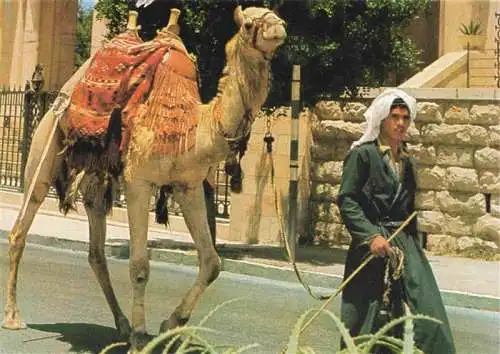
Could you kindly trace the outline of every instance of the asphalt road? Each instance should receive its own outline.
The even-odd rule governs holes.
[[[21,280],[18,291],[20,309],[29,329],[21,331],[8,331],[0,328],[0,353],[44,353],[97,352],[116,339],[111,315],[100,289],[88,264],[86,254],[30,245],[26,249],[20,273]],[[260,347],[247,351],[253,353],[279,353],[286,343],[298,318],[307,310],[321,304],[308,296],[303,289],[296,284],[273,281],[223,272],[215,284],[208,289],[194,313],[190,323],[195,325],[217,305],[232,299],[240,299],[221,308],[204,325],[219,332],[203,336],[212,343],[219,345],[231,344],[237,346],[259,343]],[[147,291],[147,323],[149,332],[156,334],[161,322],[178,303],[196,276],[196,268],[152,262],[150,282]],[[500,314],[496,313],[449,307],[448,311],[459,353],[500,353]],[[323,317],[313,324],[301,338],[301,343],[311,347],[318,353],[334,353],[338,347],[339,335],[334,324],[330,319]],[[127,261],[110,259],[109,263],[114,286],[121,304],[127,313],[130,307],[130,290]],[[6,243],[0,243],[0,296],[1,306],[5,304],[8,261]],[[329,308],[338,315],[339,302],[333,302]]]

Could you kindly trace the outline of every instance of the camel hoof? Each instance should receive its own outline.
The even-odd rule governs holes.
[[[145,332],[132,331],[130,335],[130,348],[128,353],[132,354],[141,352],[141,351],[147,344],[147,343],[153,339],[153,336],[150,335]]]
[[[163,333],[168,331],[170,329],[176,328],[182,326],[183,326],[188,322],[189,318],[189,317],[185,318],[181,318],[177,316],[173,313],[169,318],[168,320],[165,320],[161,323],[159,333]]]
[[[22,321],[18,315],[14,314],[12,315],[6,314],[4,317],[2,324],[2,328],[8,329],[11,330],[15,330],[26,329],[27,327],[26,323]]]

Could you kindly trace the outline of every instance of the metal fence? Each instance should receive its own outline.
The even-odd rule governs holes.
[[[17,190],[22,186],[21,177],[23,149],[23,117],[24,91],[20,88],[9,90],[4,88],[0,92],[0,120],[1,124],[0,143],[0,185],[3,188]]]
[[[496,46],[495,53],[495,67],[496,71],[495,76],[496,83],[498,88],[500,88],[500,12],[496,12],[495,15],[496,20],[495,29],[495,42]]]
[[[0,189],[11,191],[22,192],[24,188],[24,173],[32,137],[40,121],[56,97],[58,92],[54,91],[42,91],[43,78],[36,73],[42,70],[37,66],[31,83],[27,83],[24,89],[20,88],[0,88]],[[215,201],[217,212],[217,217],[228,219],[230,214],[230,196],[228,176],[224,172],[223,164],[216,171],[215,196]],[[121,187],[114,204],[118,207],[126,207],[126,200]],[[171,198],[168,203],[170,214],[181,215],[180,208]],[[54,197],[55,193],[52,188],[48,196]],[[152,199],[152,204],[155,204],[156,194]]]

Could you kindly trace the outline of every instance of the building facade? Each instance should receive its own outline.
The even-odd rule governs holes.
[[[0,86],[21,87],[29,80],[37,64],[41,64],[43,68],[43,73],[45,80],[44,89],[58,90],[74,71],[74,62],[76,42],[76,30],[78,6],[78,0],[0,0]]]

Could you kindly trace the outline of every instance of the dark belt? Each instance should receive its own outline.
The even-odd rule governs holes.
[[[384,219],[379,221],[379,225],[381,226],[381,230],[383,234],[384,237],[387,238],[391,235],[389,230],[398,228],[400,226],[404,223],[404,221],[396,220],[397,221]]]
[[[383,220],[382,221],[381,219],[380,223],[382,226],[389,227],[397,227],[401,226],[404,222],[404,220],[402,221]]]

